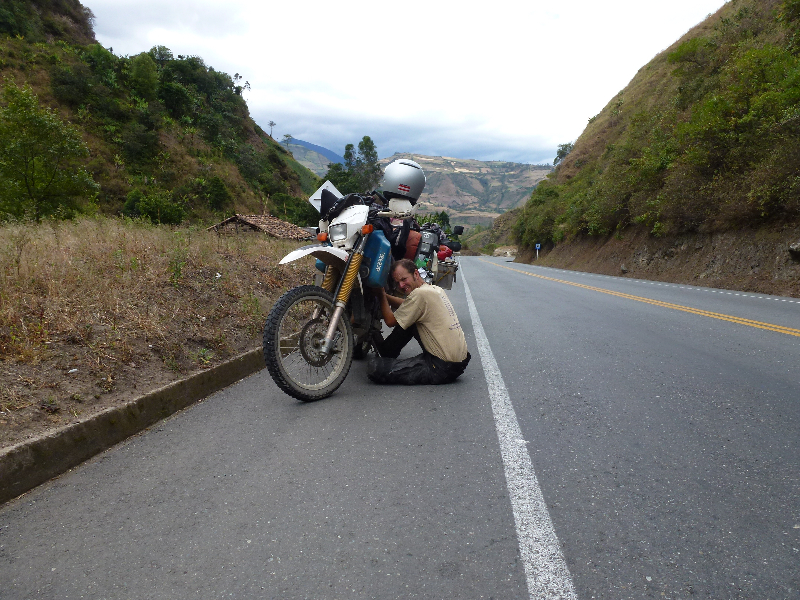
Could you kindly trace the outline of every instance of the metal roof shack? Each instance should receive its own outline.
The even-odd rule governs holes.
[[[245,215],[235,214],[235,215],[207,229],[209,231],[215,231],[219,234],[235,234],[249,232],[262,232],[277,238],[286,239],[304,240],[315,237],[312,233],[303,228],[279,219],[270,215]]]

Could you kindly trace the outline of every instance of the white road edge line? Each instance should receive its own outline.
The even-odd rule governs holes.
[[[462,267],[461,274],[479,353],[488,387],[516,528],[517,536],[531,600],[577,600],[571,576],[563,555],[550,517],[508,392],[484,331]]]

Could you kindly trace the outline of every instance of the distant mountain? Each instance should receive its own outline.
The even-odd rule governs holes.
[[[409,158],[421,164],[427,179],[426,187],[417,205],[417,212],[436,212],[444,210],[460,224],[490,224],[494,218],[507,211],[525,204],[536,185],[552,171],[552,167],[545,165],[535,165],[498,161],[484,161],[446,157],[435,157],[405,153],[397,153],[380,161],[382,167],[399,158]]]
[[[329,163],[344,163],[344,159],[332,151],[320,146],[298,139],[292,138],[288,148],[296,160],[301,164],[319,176],[323,176],[328,170]]]

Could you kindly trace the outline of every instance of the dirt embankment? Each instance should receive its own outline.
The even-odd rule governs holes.
[[[304,242],[271,238],[260,232],[220,235],[192,227],[174,229],[137,222],[98,217],[38,224],[10,224],[0,227],[0,450],[38,435],[82,421],[106,409],[120,405],[184,377],[218,365],[261,344],[261,329],[272,304],[285,290],[313,280],[313,261],[278,265],[280,258]]]
[[[610,275],[786,296],[800,297],[800,256],[789,251],[789,245],[800,242],[800,225],[788,226],[771,229],[745,230],[713,234],[692,233],[670,238],[655,238],[643,228],[627,230],[621,237],[583,238],[540,250],[538,262],[535,251],[520,251],[515,262],[534,263],[538,265],[600,273]]]

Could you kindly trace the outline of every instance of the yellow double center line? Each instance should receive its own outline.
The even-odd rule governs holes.
[[[703,310],[619,292],[587,285],[540,275],[488,261],[481,259],[485,262],[532,277],[573,286],[610,295],[662,307],[681,311],[707,317],[789,335],[800,337],[800,329],[796,329],[718,313]]]

